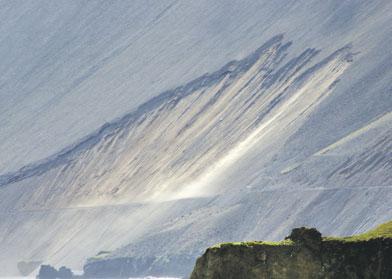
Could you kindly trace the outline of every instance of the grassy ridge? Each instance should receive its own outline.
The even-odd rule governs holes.
[[[227,246],[246,246],[248,247],[260,245],[279,246],[283,246],[292,245],[293,243],[293,241],[289,240],[284,240],[275,242],[269,241],[252,241],[236,242],[232,242],[220,243],[215,245],[211,247],[212,249],[217,248],[221,248]]]
[[[392,221],[390,221],[381,225],[380,225],[374,229],[362,234],[344,237],[323,237],[323,241],[343,241],[347,242],[366,241],[371,239],[380,238],[392,238]],[[265,241],[256,241],[234,242],[220,243],[215,245],[210,248],[212,249],[221,248],[227,246],[244,246],[248,247],[260,245],[279,246],[283,246],[292,245],[295,243],[289,239],[275,242]]]
[[[366,241],[371,239],[380,238],[392,238],[392,221],[388,222],[380,225],[374,229],[362,234],[345,237],[328,237],[324,238],[326,241],[331,240],[338,240],[351,242],[360,241]]]

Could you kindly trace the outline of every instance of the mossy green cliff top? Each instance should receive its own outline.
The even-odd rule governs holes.
[[[322,241],[326,242],[327,241],[342,241],[346,242],[365,241],[378,238],[392,238],[392,221],[385,223],[380,225],[374,229],[362,234],[344,237],[335,237],[331,236],[327,237],[322,237]],[[211,249],[217,249],[226,246],[245,246],[249,247],[259,245],[280,246],[293,245],[295,244],[291,239],[287,238],[285,240],[273,242],[274,241],[255,241],[233,242],[220,243],[208,248]]]
[[[336,241],[346,241],[350,242],[361,241],[365,241],[378,238],[388,238],[392,239],[392,221],[388,222],[380,225],[374,229],[362,234],[345,237],[324,237],[325,241],[335,240]]]

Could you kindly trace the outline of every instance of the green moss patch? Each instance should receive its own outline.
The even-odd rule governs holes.
[[[378,238],[392,238],[392,221],[385,223],[372,230],[362,234],[345,237],[322,237],[323,241],[335,241],[350,242],[365,241]],[[233,242],[219,243],[209,248],[216,249],[224,247],[229,247],[238,246],[249,247],[261,245],[266,246],[285,246],[292,245],[295,243],[291,240],[286,238],[286,240],[274,242],[266,241],[253,241],[237,242]]]
[[[334,240],[335,241],[345,241],[350,242],[367,241],[372,239],[381,238],[391,238],[392,240],[392,221],[380,225],[374,229],[362,234],[345,237],[328,237],[322,238],[326,241]]]
[[[263,246],[282,246],[293,245],[293,241],[289,240],[284,240],[282,241],[273,242],[269,241],[254,241],[236,242],[232,242],[220,243],[215,245],[211,247],[212,249],[217,248],[219,248],[231,246],[240,246],[249,247],[262,245]]]

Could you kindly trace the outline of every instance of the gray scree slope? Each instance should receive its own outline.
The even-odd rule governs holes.
[[[153,260],[141,273],[178,275],[188,273],[204,248],[221,241],[282,238],[292,226],[315,226],[325,234],[348,234],[361,232],[392,217],[391,197],[392,132],[391,91],[391,4],[387,1],[308,2],[277,1],[273,4],[246,2],[240,7],[228,1],[210,3],[162,2],[146,6],[136,2],[129,6],[81,4],[70,1],[58,4],[25,1],[19,6],[4,1],[1,11],[6,23],[1,30],[3,63],[1,113],[4,122],[1,129],[0,224],[0,269],[3,275],[18,275],[18,261],[44,261],[55,265],[64,264],[80,270],[85,259],[101,250],[113,251],[106,259],[130,257]],[[206,18],[198,28],[191,22],[201,15]],[[102,41],[103,33],[114,38]],[[30,49],[26,45],[26,39],[32,41]],[[103,122],[118,117],[99,128]],[[15,49],[13,44],[27,47]]]

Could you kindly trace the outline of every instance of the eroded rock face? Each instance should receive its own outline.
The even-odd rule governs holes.
[[[207,249],[204,255],[198,259],[190,279],[196,279],[265,278],[310,278],[392,278],[392,238],[378,238],[356,241],[344,241],[340,239],[322,239],[320,233],[314,229],[299,228],[293,230],[290,236],[284,242],[271,244],[260,242],[234,244],[225,244]]]
[[[291,233],[288,237],[284,238],[287,240],[291,240],[296,243],[305,246],[310,249],[312,249],[315,251],[319,251],[321,248],[322,241],[322,237],[321,233],[314,228],[308,228],[303,227],[299,228],[294,228]]]

